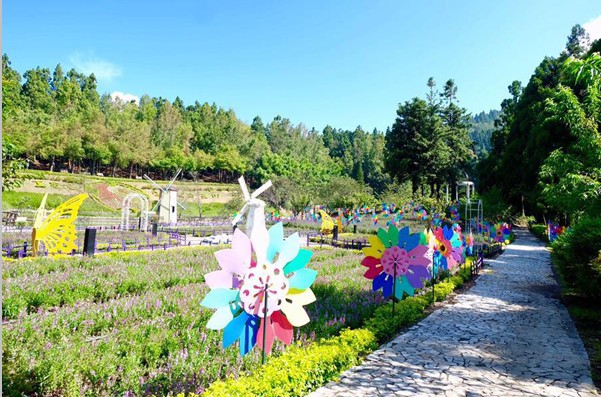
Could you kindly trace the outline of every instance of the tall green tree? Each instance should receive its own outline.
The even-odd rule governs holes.
[[[554,96],[546,102],[548,117],[564,126],[573,139],[570,144],[554,150],[543,163],[540,172],[543,198],[553,208],[570,216],[574,220],[578,220],[584,213],[593,216],[601,216],[601,66],[601,57],[595,53],[582,59],[570,58],[563,64],[564,80]]]

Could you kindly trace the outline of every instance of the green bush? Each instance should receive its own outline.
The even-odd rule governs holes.
[[[436,301],[444,301],[449,294],[455,289],[455,286],[453,282],[449,281],[443,281],[445,282],[438,283],[436,284],[434,289],[435,291],[435,295]]]
[[[284,355],[269,360],[267,364],[253,374],[236,379],[230,378],[224,381],[214,382],[202,395],[207,397],[216,396],[303,396],[332,380],[337,378],[341,372],[359,363],[362,357],[377,348],[377,342],[373,333],[365,328],[356,330],[343,330],[339,336],[304,347],[298,344],[290,347]]]
[[[534,234],[540,239],[548,243],[547,226],[543,224],[533,224],[531,225],[530,226],[530,231]]]
[[[395,316],[392,315],[392,303],[390,302],[379,307],[375,311],[373,316],[365,322],[365,328],[371,331],[376,336],[379,341],[384,341],[389,339],[393,336],[397,334],[400,329],[416,322],[423,318],[424,314],[424,309],[429,303],[426,297],[409,297],[395,304]]]
[[[599,256],[601,249],[601,218],[585,218],[577,224],[570,230],[561,235],[552,245],[553,249],[552,256],[554,263],[557,265],[561,275],[568,285],[589,296],[601,297],[601,290],[598,285],[601,285],[601,264],[599,260]]]

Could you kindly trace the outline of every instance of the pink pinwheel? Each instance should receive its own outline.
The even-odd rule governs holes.
[[[310,288],[318,272],[305,268],[312,255],[312,251],[300,249],[300,238],[296,233],[285,239],[282,224],[278,223],[267,232],[259,234],[261,241],[254,245],[249,238],[239,230],[235,231],[232,242],[232,248],[215,252],[221,270],[206,274],[205,279],[211,290],[201,303],[205,307],[217,309],[207,324],[210,329],[224,329],[223,342],[224,349],[239,339],[241,355],[247,354],[256,344],[269,355],[276,338],[287,344],[291,343],[293,336],[293,326],[299,327],[309,322],[309,317],[302,306],[315,301],[315,297]],[[255,253],[254,248],[266,251]],[[265,333],[265,347],[261,336]],[[253,260],[253,252],[258,262]]]
[[[463,261],[463,253],[462,242],[457,232],[453,231],[453,229],[446,226],[441,227],[436,227],[433,231],[432,238],[430,243],[434,250],[434,260],[442,270],[449,270],[455,268]]]

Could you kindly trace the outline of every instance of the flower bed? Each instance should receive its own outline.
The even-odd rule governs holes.
[[[312,288],[318,298],[316,302],[306,307],[312,322],[295,331],[295,345],[285,350],[281,343],[277,343],[267,365],[258,371],[261,352],[257,349],[241,358],[235,345],[223,350],[221,346],[221,333],[205,329],[212,312],[200,306],[201,299],[208,292],[203,275],[219,268],[212,254],[216,248],[194,247],[161,252],[139,252],[117,253],[83,260],[74,258],[38,259],[6,263],[3,269],[4,304],[9,308],[3,316],[3,392],[7,395],[126,395],[194,393],[199,394],[209,389],[212,395],[235,394],[232,390],[246,390],[239,385],[230,390],[228,385],[238,378],[253,377],[258,395],[272,386],[275,394],[300,395],[336,377],[341,370],[357,363],[360,357],[377,346],[376,342],[394,335],[402,325],[420,318],[429,298],[412,298],[397,304],[397,317],[391,318],[389,304],[384,305],[381,293],[372,292],[371,283],[363,278],[364,268],[359,264],[364,255],[356,250],[316,249],[309,266],[320,274]],[[302,379],[295,376],[281,377],[282,370],[294,365]],[[436,286],[438,300],[451,290],[441,283]],[[347,327],[355,330],[340,332]]]
[[[44,258],[11,263],[3,269],[5,302],[12,308],[4,317],[3,331],[3,391],[8,395],[32,394],[51,395],[101,395],[179,392],[201,392],[216,380],[249,372],[260,360],[260,352],[254,351],[243,358],[239,357],[236,346],[221,350],[221,333],[204,328],[212,312],[200,306],[200,301],[207,291],[202,275],[218,268],[212,253],[214,249],[194,247],[163,252],[146,252],[122,253],[82,260],[71,258],[50,259]],[[362,278],[363,269],[358,265],[362,253],[325,249],[316,251],[310,266],[320,274],[314,286],[319,301],[306,307],[312,322],[295,333],[295,340],[304,346],[319,338],[327,338],[337,334],[344,327],[359,327],[383,301]],[[273,357],[281,354],[284,346],[277,344]],[[130,291],[123,285],[134,285]]]

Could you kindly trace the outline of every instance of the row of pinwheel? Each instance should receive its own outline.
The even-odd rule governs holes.
[[[208,329],[223,330],[223,347],[226,348],[238,341],[241,355],[245,355],[256,345],[266,354],[270,353],[276,339],[289,345],[293,338],[293,327],[299,327],[309,323],[309,318],[303,306],[317,300],[310,288],[317,276],[317,272],[306,267],[311,259],[312,251],[300,248],[300,239],[297,233],[285,239],[283,224],[279,222],[267,230],[265,226],[264,203],[256,198],[257,192],[250,196],[242,177],[239,183],[248,200],[246,206],[252,214],[247,220],[247,236],[236,228],[230,248],[217,251],[215,255],[221,269],[207,274],[204,279],[211,289],[201,302],[203,306],[216,310],[207,324]],[[374,291],[382,289],[384,297],[403,298],[404,294],[414,295],[416,289],[423,288],[425,282],[434,278],[442,270],[452,270],[465,260],[465,243],[458,225],[438,227],[419,233],[411,234],[407,226],[399,230],[396,226],[390,226],[387,230],[380,228],[375,236],[370,237],[371,246],[364,249],[365,257],[361,264],[368,268],[364,276],[371,280]]]
[[[245,355],[256,345],[269,355],[275,339],[290,345],[293,335],[293,328],[302,326],[310,321],[303,307],[316,299],[310,288],[318,273],[306,267],[313,252],[301,248],[297,233],[285,239],[282,223],[278,223],[269,229],[267,251],[264,255],[257,253],[251,240],[243,233],[236,229],[232,243],[232,248],[219,251],[215,253],[221,270],[206,274],[206,282],[212,289],[203,300],[202,305],[216,310],[207,325],[209,329],[223,330],[223,348],[228,347],[238,340],[241,355]],[[436,277],[439,272],[457,268],[465,259],[465,242],[458,227],[443,226],[419,233],[411,234],[408,227],[400,229],[392,226],[387,230],[380,228],[377,235],[370,237],[371,246],[364,249],[365,257],[361,264],[368,268],[364,276],[371,280],[374,291],[382,290],[384,296],[402,299],[405,294],[412,296],[416,289],[423,288],[426,281]]]
[[[372,281],[373,291],[382,290],[384,297],[393,297],[400,300],[406,294],[413,297],[416,289],[423,288],[425,282],[434,278],[442,271],[452,271],[460,266],[465,260],[466,247],[468,243],[463,239],[460,228],[456,225],[451,227],[446,225],[419,233],[410,233],[409,227],[405,227],[400,230],[393,226],[387,230],[380,228],[376,236],[368,238],[371,246],[363,249],[366,256],[361,263],[367,270],[364,276]]]

